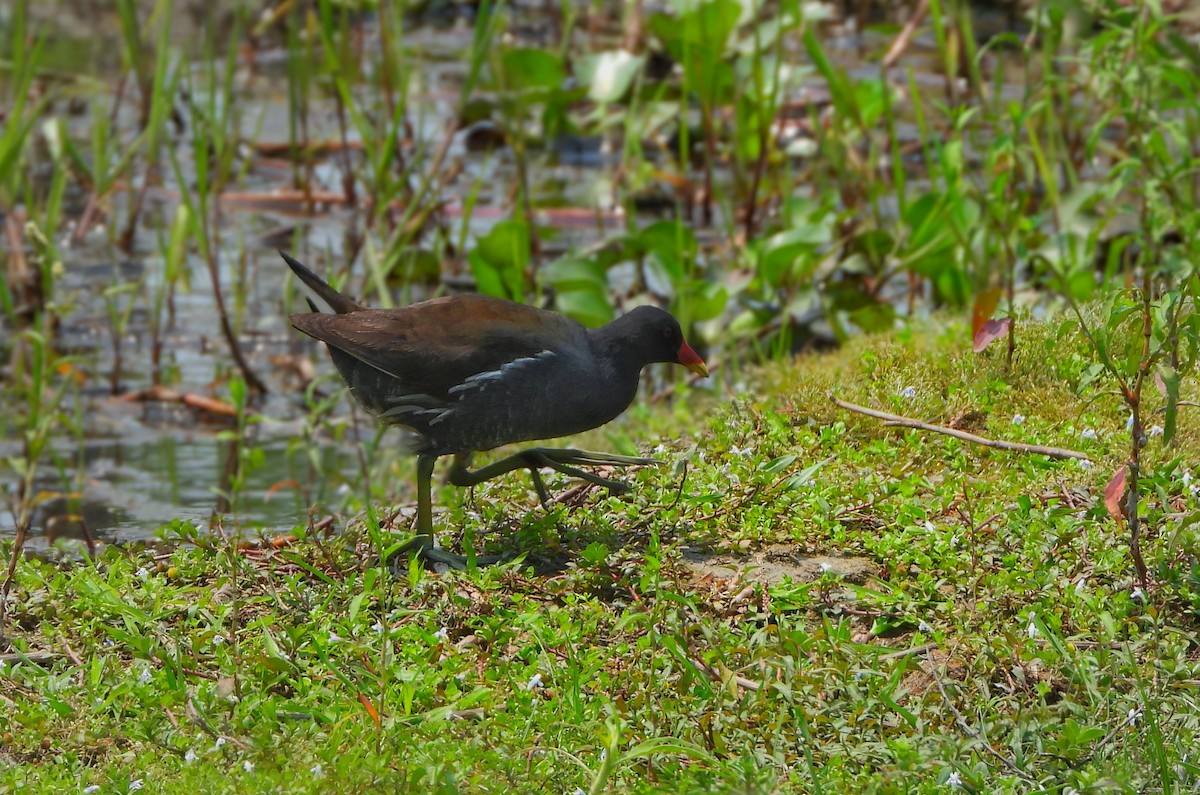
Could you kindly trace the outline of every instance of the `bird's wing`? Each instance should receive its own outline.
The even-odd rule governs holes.
[[[440,401],[452,401],[470,386],[503,377],[527,362],[545,358],[584,335],[582,327],[564,316],[525,305],[474,295],[429,300],[409,307],[387,310],[371,309],[342,314],[299,314],[290,316],[293,326],[313,337],[396,379],[413,397],[425,395]]]

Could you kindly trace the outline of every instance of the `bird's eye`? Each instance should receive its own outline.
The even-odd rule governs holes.
[[[664,326],[662,330],[664,338],[669,339],[673,338],[673,329],[669,326]]]

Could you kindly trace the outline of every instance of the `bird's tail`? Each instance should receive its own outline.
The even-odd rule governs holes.
[[[300,280],[312,290],[338,314],[344,314],[367,308],[337,291],[306,266],[283,251],[278,252]],[[310,300],[310,307],[317,311]]]

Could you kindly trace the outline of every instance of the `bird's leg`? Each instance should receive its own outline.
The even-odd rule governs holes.
[[[628,489],[628,485],[620,481],[606,479],[592,473],[579,469],[571,464],[587,466],[629,466],[662,463],[654,459],[585,451],[568,448],[530,448],[475,470],[468,470],[469,456],[463,454],[457,455],[449,472],[449,481],[458,486],[473,486],[520,468],[528,469],[543,506],[549,502],[549,496],[538,470],[541,467],[547,467],[619,493]]]
[[[427,455],[420,455],[417,462],[417,498],[418,502],[417,515],[417,523],[418,537],[427,538],[430,545],[434,542],[433,535],[432,512],[432,476],[437,456]]]
[[[401,548],[397,554],[406,557],[411,553],[431,561],[444,564],[454,569],[466,569],[466,558],[436,547],[433,531],[432,506],[432,477],[437,456],[433,455],[419,455],[417,461],[417,533],[413,541]]]

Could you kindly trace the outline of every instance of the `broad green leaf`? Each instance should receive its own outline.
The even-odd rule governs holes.
[[[769,286],[778,287],[785,281],[796,261],[804,254],[814,251],[819,246],[828,242],[829,230],[826,226],[807,224],[773,235],[762,242],[758,263],[759,274]]]
[[[874,333],[886,331],[892,328],[895,320],[895,310],[890,304],[878,303],[873,303],[848,313],[850,318],[855,324],[868,333]]]
[[[725,56],[726,46],[740,19],[742,10],[737,0],[708,0],[696,4],[683,13],[673,14],[658,13],[651,16],[649,28],[660,40],[672,58],[683,66],[685,88],[707,105],[715,103],[721,95],[729,92],[733,84],[733,71]]]
[[[559,57],[545,50],[534,48],[515,48],[505,50],[502,57],[505,79],[510,87],[517,90],[540,89],[556,89],[562,85],[567,75]]]
[[[679,259],[689,259],[695,256],[697,246],[695,236],[692,230],[679,221],[659,221],[644,228],[637,233],[637,241],[644,251],[670,256]]]
[[[487,235],[478,241],[476,248],[469,253],[468,258],[479,289],[484,294],[521,301],[525,272],[530,256],[530,241],[528,227],[520,221],[508,220],[496,224]]]
[[[609,555],[609,550],[606,545],[598,541],[594,541],[587,546],[581,554],[584,560],[593,564],[598,564],[604,561]]]
[[[615,313],[605,291],[593,289],[573,289],[560,292],[555,297],[556,308],[562,313],[588,327],[598,327],[611,321]]]
[[[724,310],[728,302],[728,294],[726,288],[720,284],[706,281],[690,280],[685,286],[684,291],[677,298],[676,302],[680,307],[680,314],[684,316],[691,322],[701,322],[718,317]]]
[[[589,289],[604,292],[609,288],[603,265],[591,259],[583,259],[572,257],[565,257],[541,267],[538,274],[539,280],[544,284],[549,285],[560,291]]]

